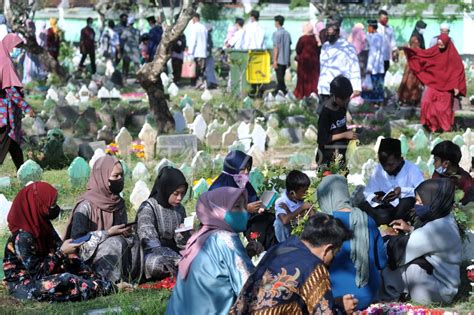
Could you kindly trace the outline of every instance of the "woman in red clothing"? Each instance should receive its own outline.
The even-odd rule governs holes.
[[[61,30],[60,30],[57,25],[57,19],[51,17],[50,22],[50,26],[51,26],[47,31],[46,43],[46,47],[50,55],[56,60],[58,60],[60,50],[61,36]]]
[[[453,101],[454,97],[462,96],[466,96],[466,83],[464,66],[460,56],[448,35],[442,33],[438,38],[437,45],[426,50],[416,49],[404,48],[408,63],[410,68],[416,76],[427,88],[423,96],[421,104],[421,123],[433,132],[441,130],[448,131],[452,128],[454,122]]]
[[[317,94],[317,89],[320,71],[320,66],[319,59],[321,47],[319,45],[313,32],[313,26],[308,22],[304,27],[303,34],[298,41],[296,48],[297,55],[296,60],[298,62],[297,73],[297,85],[294,94],[299,100],[309,96],[313,92]]]

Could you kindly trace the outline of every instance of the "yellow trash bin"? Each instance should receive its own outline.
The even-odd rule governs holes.
[[[246,78],[249,84],[267,84],[271,82],[271,57],[270,53],[266,50],[250,50],[248,53],[248,63],[246,71]]]

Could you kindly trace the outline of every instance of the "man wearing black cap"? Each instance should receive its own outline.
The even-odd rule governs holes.
[[[388,138],[381,141],[378,153],[379,162],[371,176],[364,192],[366,199],[359,207],[366,212],[376,221],[377,225],[389,224],[396,219],[402,219],[408,222],[410,209],[413,209],[415,202],[415,195],[414,191],[419,184],[424,181],[423,174],[416,165],[409,161],[404,160],[401,154],[401,142],[397,139]]]

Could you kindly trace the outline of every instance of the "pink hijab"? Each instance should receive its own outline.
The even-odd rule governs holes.
[[[361,23],[357,23],[352,29],[351,40],[352,38],[352,43],[356,50],[357,54],[359,54],[365,49],[366,45],[366,35],[364,31],[364,25]]]
[[[232,228],[224,221],[225,212],[231,209],[240,196],[244,195],[246,205],[247,203],[247,194],[246,189],[235,188],[231,187],[223,187],[203,193],[200,197],[196,206],[196,213],[198,218],[202,225],[200,229],[187,241],[186,248],[181,253],[183,257],[179,263],[179,273],[184,280],[187,276],[193,260],[198,254],[208,238],[215,232],[221,230],[233,232]]]
[[[12,61],[10,55],[14,48],[24,42],[18,35],[14,33],[10,33],[5,36],[1,41],[0,54],[0,79],[1,89],[12,87],[23,87],[23,86],[19,78]]]

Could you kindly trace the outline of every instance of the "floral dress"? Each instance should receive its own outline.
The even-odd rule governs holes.
[[[21,144],[21,121],[22,117],[21,112],[29,113],[31,109],[30,105],[24,100],[22,95],[20,91],[15,87],[11,87],[0,91],[0,128],[7,126],[9,130],[9,137],[15,141],[19,144]]]
[[[42,301],[83,301],[101,295],[105,295],[115,292],[115,287],[111,282],[103,280],[88,267],[74,254],[65,256],[60,250],[61,242],[59,235],[55,235],[56,241],[48,255],[42,257],[38,255],[35,240],[30,233],[20,230],[9,238],[6,245],[3,267],[5,275],[4,282],[10,293],[14,298]]]

